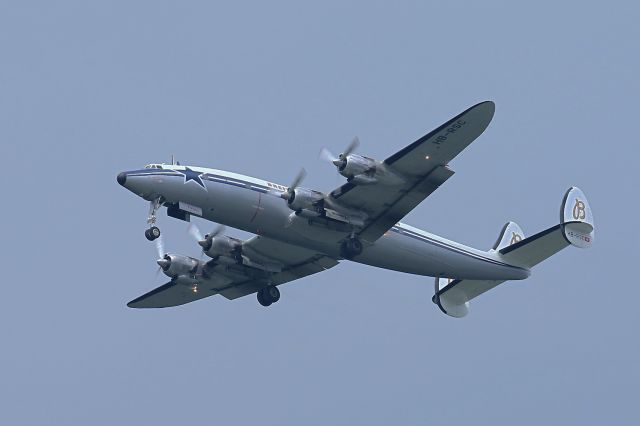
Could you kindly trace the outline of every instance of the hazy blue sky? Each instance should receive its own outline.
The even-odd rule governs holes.
[[[3,295],[0,300],[0,423],[9,425],[74,424],[369,425],[480,424],[637,424],[640,366],[637,262],[638,173],[639,9],[633,2],[341,2],[175,2],[161,1],[61,2],[1,1],[0,6],[0,140],[3,159],[1,245]],[[457,174],[403,221],[479,248],[490,248],[506,220],[516,220],[529,235],[557,223],[561,197],[568,186],[577,185],[589,196],[596,222],[596,245],[590,250],[569,249],[538,267],[527,281],[507,284],[473,302],[467,319],[447,318],[431,303],[432,279],[344,263],[329,271],[282,287],[282,301],[266,310],[252,297],[231,301],[218,297],[169,310],[131,310],[125,303],[165,281],[155,276],[154,247],[144,239],[147,204],[115,183],[116,172],[178,157],[181,162],[230,170],[287,184],[302,165],[309,173],[305,185],[328,191],[341,182],[331,166],[316,160],[322,145],[338,151],[357,134],[362,142],[360,153],[383,159],[477,101],[495,100],[497,112],[487,132],[450,164]],[[187,237],[185,223],[159,216],[169,250],[196,255],[199,248]]]

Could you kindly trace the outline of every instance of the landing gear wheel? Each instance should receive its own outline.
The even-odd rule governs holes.
[[[150,241],[152,241],[158,238],[161,234],[160,229],[157,227],[153,226],[145,231],[145,237]]]
[[[358,255],[362,253],[363,246],[360,240],[354,237],[355,238],[350,238],[343,242],[341,246],[341,256],[346,259],[351,259]]]
[[[269,286],[264,289],[264,294],[266,299],[267,299],[272,303],[276,303],[280,298],[280,294],[279,289],[275,286]]]
[[[273,286],[268,286],[258,291],[257,296],[259,303],[263,306],[269,306],[273,303],[277,302],[280,298],[280,293],[277,287]]]
[[[262,289],[261,290],[257,292],[257,297],[259,304],[266,307],[271,305],[271,303],[265,300]]]

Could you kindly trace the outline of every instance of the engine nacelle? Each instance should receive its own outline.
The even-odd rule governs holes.
[[[324,198],[324,195],[320,192],[302,188],[296,188],[291,192],[291,196],[288,198],[287,203],[290,209],[297,211],[306,210],[319,212],[322,208],[319,204]]]
[[[199,264],[198,260],[190,257],[172,254],[165,254],[163,258],[159,259],[157,262],[161,268],[163,273],[171,278],[175,278],[182,275],[194,275],[197,271]]]
[[[223,235],[222,235],[211,238],[206,238],[206,243],[203,247],[204,252],[208,257],[216,258],[220,256],[234,258],[242,244],[242,242],[236,239]]]
[[[338,168],[339,173],[347,178],[351,178],[357,175],[360,175],[364,173],[367,173],[372,175],[375,174],[376,165],[377,165],[376,161],[370,158],[354,154],[346,156],[346,159]]]

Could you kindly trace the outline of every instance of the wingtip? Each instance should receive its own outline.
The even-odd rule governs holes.
[[[477,105],[486,105],[486,107],[491,109],[493,114],[495,111],[496,106],[494,101],[490,100],[486,100]]]
[[[462,113],[458,115],[461,116],[473,110],[481,111],[488,116],[488,121],[490,122],[494,116],[496,107],[494,101],[490,100],[485,100],[474,105],[470,107]]]

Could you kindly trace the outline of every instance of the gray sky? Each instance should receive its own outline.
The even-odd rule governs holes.
[[[3,295],[0,299],[0,424],[262,424],[266,425],[387,424],[635,424],[639,379],[637,255],[637,124],[639,12],[632,2],[438,2],[268,2],[217,4],[210,2],[1,2],[0,6],[0,139],[4,158],[2,244]],[[125,303],[165,281],[155,275],[154,248],[143,238],[147,204],[115,183],[115,173],[177,156],[181,162],[230,170],[287,184],[302,165],[309,173],[305,185],[328,191],[341,181],[330,166],[316,159],[322,145],[338,151],[358,134],[363,154],[383,159],[471,105],[488,98],[497,102],[497,113],[487,132],[450,164],[457,174],[405,219],[407,223],[479,248],[490,248],[506,220],[516,220],[529,235],[557,223],[562,194],[572,184],[584,189],[593,207],[597,230],[592,250],[568,249],[537,268],[529,280],[507,284],[473,301],[469,317],[459,320],[444,316],[430,301],[433,280],[349,263],[283,287],[281,302],[265,310],[252,297],[231,301],[216,297],[172,310],[128,310]],[[199,248],[187,237],[185,223],[159,216],[168,249],[195,255]]]

